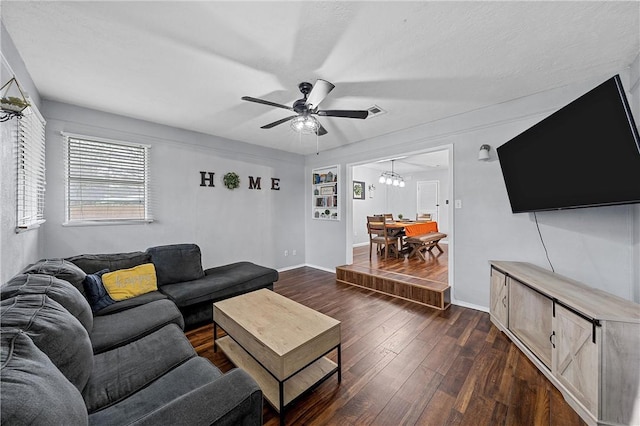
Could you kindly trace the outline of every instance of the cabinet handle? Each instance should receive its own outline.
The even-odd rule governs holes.
[[[502,300],[502,303],[505,308],[507,307],[506,300],[506,295],[505,295]]]
[[[554,341],[555,331],[553,331],[550,336],[549,338],[550,342],[551,343],[553,348],[555,349],[555,345]]]

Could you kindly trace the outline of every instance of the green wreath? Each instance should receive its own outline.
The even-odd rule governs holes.
[[[236,173],[232,172],[229,172],[224,175],[223,180],[224,185],[229,189],[232,190],[239,187],[240,183],[240,181],[239,177]]]

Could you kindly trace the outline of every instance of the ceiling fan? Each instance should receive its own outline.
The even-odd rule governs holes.
[[[322,79],[318,79],[314,85],[304,81],[297,86],[304,97],[295,101],[291,107],[284,105],[261,99],[245,96],[241,98],[243,100],[294,111],[296,114],[262,126],[263,129],[268,129],[292,120],[291,127],[300,132],[305,132],[314,133],[320,137],[328,132],[313,115],[322,116],[364,119],[368,117],[368,110],[319,110],[318,106],[333,89],[335,86],[331,83]]]

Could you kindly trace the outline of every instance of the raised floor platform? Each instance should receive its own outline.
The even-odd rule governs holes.
[[[431,280],[383,270],[357,265],[344,265],[336,267],[336,278],[339,282],[364,288],[411,301],[437,309],[444,310],[450,306],[450,286],[446,283]]]

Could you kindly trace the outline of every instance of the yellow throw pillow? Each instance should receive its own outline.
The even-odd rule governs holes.
[[[155,268],[152,263],[147,263],[128,269],[119,270],[102,275],[102,282],[110,297],[116,301],[120,301],[157,290],[157,281]]]

